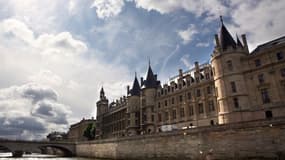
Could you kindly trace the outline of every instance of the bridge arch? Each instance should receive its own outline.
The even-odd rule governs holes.
[[[37,147],[43,152],[41,153],[46,153],[47,149],[52,148],[50,149],[55,149],[57,150],[52,150],[53,153],[51,154],[59,155],[57,151],[61,151],[62,152],[62,156],[60,153],[61,156],[68,157],[74,156],[76,154],[73,151],[68,148],[63,146],[57,145],[45,144],[47,145],[41,145]]]

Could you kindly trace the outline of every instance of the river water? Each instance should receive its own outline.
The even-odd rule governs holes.
[[[29,155],[25,155],[21,158],[16,158],[10,157],[13,155],[10,153],[0,153],[0,160],[101,160],[103,159],[88,158],[72,157],[59,157],[51,155],[34,154]],[[106,160],[105,158],[104,160]]]

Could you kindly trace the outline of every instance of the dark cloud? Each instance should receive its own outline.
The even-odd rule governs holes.
[[[33,84],[29,84],[24,86],[20,89],[20,92],[22,92],[22,95],[23,97],[32,99],[33,103],[35,103],[41,100],[46,99],[57,100],[57,94],[53,89],[44,87],[37,85]]]
[[[25,139],[42,139],[51,131],[57,130],[61,131],[68,128],[68,117],[71,113],[68,106],[62,104],[57,101],[57,94],[53,89],[48,87],[35,84],[27,84],[20,86],[13,86],[9,88],[0,89],[0,138]]]
[[[34,107],[32,111],[32,115],[35,116],[43,118],[48,121],[53,123],[60,124],[67,124],[67,116],[69,112],[66,107],[66,106],[63,105],[53,101],[49,101],[45,100],[46,101],[41,101],[37,103]]]

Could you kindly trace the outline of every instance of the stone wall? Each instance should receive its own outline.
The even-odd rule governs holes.
[[[99,140],[90,142],[82,142],[77,145],[77,156],[119,159],[156,159],[175,159],[179,160],[188,159],[196,160],[205,159],[211,157],[211,159],[225,159],[223,160],[235,159],[239,160],[253,158],[260,160],[261,159],[285,159],[285,119],[275,119],[259,122],[238,123],[236,124],[215,126],[209,127],[204,127],[166,133],[162,133],[157,135],[147,135],[136,137],[131,137],[116,139]]]

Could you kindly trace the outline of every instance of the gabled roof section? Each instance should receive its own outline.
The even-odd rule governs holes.
[[[273,40],[257,46],[257,48],[252,51],[252,54],[255,54],[260,51],[265,49],[270,48],[276,45],[285,44],[285,36],[278,38]]]
[[[132,89],[130,91],[130,95],[133,96],[140,96],[140,91],[141,89],[138,81],[136,75],[134,80]]]
[[[231,35],[223,23],[223,20],[221,16],[221,23],[222,25],[220,31],[220,43],[222,50],[225,50],[230,47],[235,48],[236,48],[236,43]]]

